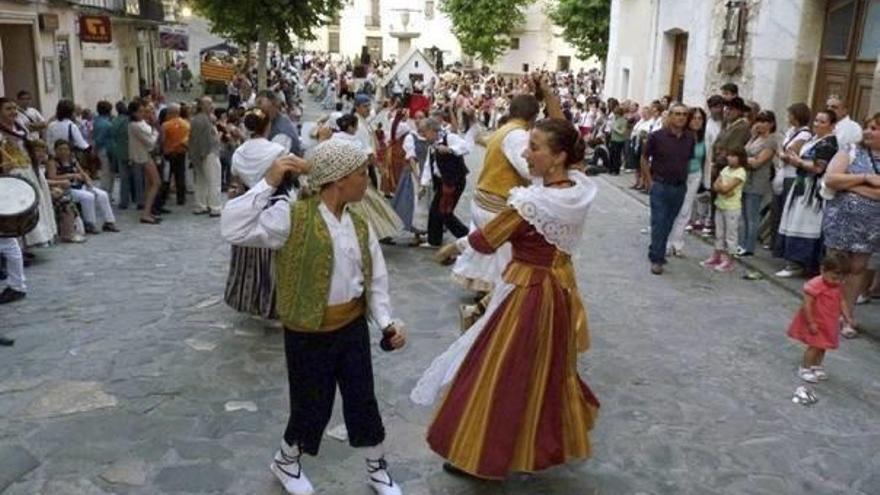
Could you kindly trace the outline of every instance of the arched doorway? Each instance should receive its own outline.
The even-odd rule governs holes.
[[[854,119],[860,121],[867,117],[869,111],[874,75],[880,49],[880,0],[829,0],[826,13],[821,52],[813,103],[814,108],[823,108],[829,95],[838,95],[845,101]]]

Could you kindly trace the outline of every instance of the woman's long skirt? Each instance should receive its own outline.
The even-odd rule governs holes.
[[[379,193],[373,187],[368,187],[365,196],[360,202],[351,204],[350,208],[360,214],[369,222],[378,238],[381,239],[393,237],[399,235],[403,228],[403,223],[395,211]]]
[[[488,479],[502,479],[512,472],[533,472],[591,455],[590,431],[598,414],[599,402],[577,372],[577,340],[572,325],[570,295],[551,277],[547,277],[539,284],[513,287],[503,282],[485,318],[485,324],[462,362],[428,431],[428,445],[458,468],[475,476]]]
[[[237,246],[232,246],[230,266],[225,293],[225,303],[237,311],[269,319],[277,319],[275,300],[275,288],[272,250],[265,248],[260,248]]]

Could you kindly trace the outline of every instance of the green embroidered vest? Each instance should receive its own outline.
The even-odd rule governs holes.
[[[279,317],[285,327],[305,331],[320,331],[327,308],[334,263],[332,239],[328,228],[319,210],[320,197],[313,197],[295,202],[291,208],[291,233],[285,245],[275,253],[276,300]],[[369,285],[372,279],[372,260],[369,248],[369,225],[356,213],[349,211],[357,237],[362,259],[365,300],[369,299]]]

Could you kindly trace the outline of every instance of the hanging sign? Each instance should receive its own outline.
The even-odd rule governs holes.
[[[100,43],[109,43],[112,41],[111,24],[111,19],[107,16],[85,15],[80,17],[80,37],[83,42]]]

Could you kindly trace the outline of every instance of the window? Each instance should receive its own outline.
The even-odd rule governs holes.
[[[425,18],[428,20],[432,20],[434,17],[435,4],[433,0],[429,0],[425,2]]]
[[[523,63],[522,68],[523,73],[528,73],[529,71],[529,64],[524,64]]]
[[[329,22],[329,25],[334,26],[339,26],[340,22],[340,15],[338,11],[332,15]]]
[[[880,51],[880,1],[873,1],[867,8],[867,12],[864,27],[862,40],[859,52],[859,59],[868,60],[876,60]]]
[[[570,70],[571,58],[570,56],[558,56],[557,61],[557,71],[566,71]]]
[[[328,53],[339,53],[340,47],[340,34],[337,32],[330,32],[328,42]]]
[[[824,47],[823,52],[824,55],[846,57],[850,52],[849,48],[854,16],[857,7],[856,1],[848,1],[840,2],[830,8],[826,20],[826,25],[823,43]]]
[[[520,47],[520,38],[516,37],[512,37],[511,39],[510,37],[510,49],[515,50],[519,49]]]

